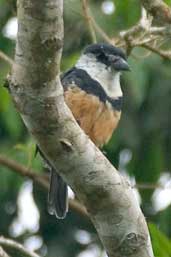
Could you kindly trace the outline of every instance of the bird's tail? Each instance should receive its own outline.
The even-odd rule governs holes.
[[[56,173],[53,167],[51,171],[50,186],[48,198],[48,210],[50,214],[54,214],[58,219],[62,219],[65,218],[66,215],[68,210],[68,194],[67,185],[60,176]]]

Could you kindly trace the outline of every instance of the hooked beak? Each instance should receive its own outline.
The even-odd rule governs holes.
[[[131,70],[127,62],[127,61],[120,57],[118,58],[114,56],[110,56],[110,59],[112,67],[117,71],[131,71]]]

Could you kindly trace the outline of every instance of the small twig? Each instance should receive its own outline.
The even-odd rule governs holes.
[[[159,48],[163,43],[165,39],[165,37],[163,40],[163,35],[167,35],[166,34],[171,36],[170,31],[165,29],[164,31],[163,27],[161,27],[158,29],[154,28],[150,28],[148,31],[144,30],[141,26],[137,25],[128,30],[120,33],[120,38],[117,43],[118,46],[120,46],[132,49],[136,47],[142,47],[147,49],[150,51],[155,53],[159,55],[163,58],[171,60],[171,51],[162,50]],[[125,45],[123,44],[123,40],[125,41]],[[159,43],[160,41],[160,45]]]
[[[69,203],[70,207],[73,211],[75,211],[83,216],[87,218],[89,215],[85,207],[78,202],[78,201],[74,199],[73,201],[73,199],[69,199]]]
[[[20,164],[15,161],[8,158],[4,156],[0,155],[0,164],[5,166],[22,176],[27,177],[28,177],[39,184],[40,185],[44,188],[47,189],[49,189],[49,184],[48,177],[37,174],[36,171],[30,170],[31,169],[28,170],[24,165]],[[84,206],[82,206],[78,201],[71,199],[69,201],[71,209],[87,217],[88,215],[88,214]],[[158,183],[154,184],[155,183],[137,183],[134,185],[132,185],[132,188],[143,189],[154,189],[158,188],[165,189],[165,187]]]
[[[39,255],[33,252],[29,251],[20,244],[17,242],[16,242],[13,240],[5,238],[2,235],[0,238],[0,244],[8,253],[8,251],[12,251],[14,252],[14,256],[18,256],[19,255],[23,257],[40,257]],[[8,256],[3,256],[5,257],[9,256],[7,255]]]
[[[83,15],[85,18],[89,28],[90,33],[93,43],[96,43],[97,42],[96,37],[95,31],[97,31],[101,36],[104,40],[105,41],[111,44],[113,44],[114,40],[110,39],[110,38],[103,29],[99,26],[95,20],[91,14],[90,16],[90,9],[88,4],[88,0],[82,0],[82,3]]]
[[[125,31],[121,31],[120,34],[121,39],[124,39],[126,37],[131,37],[135,36],[139,33],[142,32],[143,29],[141,25],[138,23],[138,24]]]
[[[11,66],[12,66],[16,63],[14,61],[3,52],[0,50],[0,58],[4,60],[6,62]]]
[[[13,171],[14,171],[20,175],[24,177],[27,177],[33,180],[42,186],[47,189],[49,188],[49,182],[46,180],[45,180],[44,176],[39,175],[36,171],[29,169],[23,165],[17,162],[2,155],[0,155],[0,164],[7,167]]]
[[[88,0],[82,0],[82,6],[83,14],[88,26],[91,38],[93,43],[96,43],[97,42],[96,35],[94,29],[92,25],[92,21],[91,19],[90,12],[88,4]]]
[[[153,45],[150,45],[146,43],[142,44],[140,46],[145,48],[151,51],[152,52],[153,52],[159,55],[163,58],[170,60],[171,60],[171,50],[169,51],[165,51],[152,46]]]
[[[156,45],[156,40],[158,39],[157,36],[156,37],[150,38],[137,39],[133,41],[130,41],[130,44],[132,48],[137,47],[144,47],[144,45],[149,44],[154,45],[154,42]]]
[[[156,183],[143,183],[139,184],[141,183],[136,183],[136,184],[132,186],[132,188],[141,189],[146,189],[147,190],[160,188],[161,189],[165,189],[165,187],[158,183],[154,184]]]
[[[113,44],[114,40],[113,38],[113,40],[111,39],[110,38],[106,33],[97,23],[93,17],[91,16],[90,18],[92,22],[92,24],[97,32],[99,33],[104,40],[110,44]]]
[[[149,11],[149,9],[145,5],[146,11],[143,8],[141,17],[139,21],[136,25],[125,31],[120,32],[118,41],[117,42],[117,46],[124,47],[126,48],[128,53],[130,54],[131,50],[136,47],[142,47],[147,49],[151,52],[153,52],[159,55],[163,58],[171,60],[171,52],[169,51],[165,51],[160,49],[161,46],[167,37],[171,37],[171,30],[167,26],[159,27],[151,27],[151,23],[152,21],[148,15],[147,16],[147,11]],[[146,0],[142,0],[142,2],[146,4],[151,6],[150,8],[156,4],[161,7],[162,8],[163,8],[163,4],[162,7],[161,6],[161,1],[159,0],[158,2],[154,0],[152,1]],[[166,7],[165,3],[164,6]]]
[[[164,36],[168,35],[171,36],[171,31],[170,27],[166,27],[168,26],[164,27],[152,27],[149,29],[149,33],[151,34],[155,34],[159,35]]]
[[[24,177],[28,177],[29,178],[40,185],[47,190],[49,189],[49,182],[48,178],[39,174],[35,171],[27,168],[23,165],[2,155],[0,155],[0,165],[2,165],[7,167],[11,170]],[[70,199],[69,202],[70,208],[75,211],[86,217],[88,217],[88,214],[84,206],[83,206],[76,200],[74,200]]]

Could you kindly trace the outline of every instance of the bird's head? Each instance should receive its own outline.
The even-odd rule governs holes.
[[[127,62],[127,58],[126,55],[122,49],[115,47],[112,45],[105,43],[98,43],[96,44],[92,44],[86,47],[83,53],[83,55],[85,55],[89,57],[89,58],[93,60],[95,59],[98,62],[96,63],[104,64],[107,68],[111,68],[112,70],[119,71],[129,71],[130,69],[130,68]]]
[[[117,97],[122,95],[122,91],[120,85],[120,74],[124,71],[128,71],[130,70],[125,53],[119,48],[115,47],[112,45],[105,43],[95,43],[97,44],[92,44],[86,47],[83,52],[76,64],[76,68],[81,69],[87,72],[91,78],[99,82],[109,96],[113,97]]]

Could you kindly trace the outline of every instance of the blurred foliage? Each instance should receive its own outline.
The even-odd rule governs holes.
[[[123,75],[122,82],[122,88],[124,92],[124,103],[123,112],[120,124],[112,139],[104,149],[109,160],[115,165],[135,179],[139,183],[151,183],[156,184],[163,173],[171,171],[171,135],[170,137],[171,125],[170,113],[171,107],[171,63],[153,54],[147,56],[147,52],[142,49],[136,48],[128,59],[133,72]],[[39,235],[43,240],[43,244],[38,251],[43,255],[66,257],[73,257],[95,244],[101,245],[89,220],[82,217],[77,213],[70,212],[65,220],[61,221],[54,218],[47,214],[47,193],[37,186],[33,188],[34,198],[40,212],[40,226],[38,230],[34,231],[25,230],[23,233],[18,235],[18,239],[23,242],[32,235]],[[9,65],[0,58],[0,152],[37,171],[42,172],[40,157],[34,158],[35,146],[13,105],[11,98],[7,91],[3,86],[5,78],[10,69]],[[65,42],[61,67],[62,71],[66,70],[74,64],[85,45],[91,43],[89,33],[82,14],[80,1],[76,0],[65,0],[64,12],[65,30]],[[171,221],[170,217],[171,209],[171,205],[157,213],[153,207],[152,198],[154,190],[145,190],[141,189],[139,192],[141,196],[142,208],[148,220],[156,224],[150,224],[150,228],[155,254],[156,257],[167,257],[171,256],[171,246],[170,239],[166,238],[171,236]],[[92,15],[100,26],[111,36],[134,25],[139,20],[141,9],[140,4],[137,0],[113,1],[115,10],[111,15],[104,15],[101,6],[104,1],[90,0]],[[0,167],[1,176],[0,183],[0,208],[1,212],[0,227],[1,234],[11,237],[11,225],[19,212],[16,204],[20,188],[23,184],[24,180],[18,175],[1,166]],[[9,19],[16,16],[16,2],[13,0],[0,0],[0,49],[13,58],[15,42],[3,35],[4,27]],[[91,239],[89,243],[81,243],[76,239],[75,234],[81,229],[90,233]],[[171,0],[167,0],[166,3],[171,4]],[[98,35],[98,41],[102,40]],[[157,229],[158,226],[162,232]]]
[[[158,229],[154,224],[150,223],[149,226],[152,242],[154,250],[154,253],[155,257],[170,257],[171,255],[171,241],[161,232]],[[161,243],[158,243],[159,242]]]

